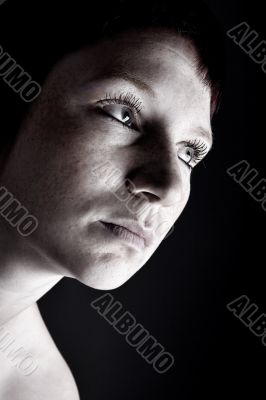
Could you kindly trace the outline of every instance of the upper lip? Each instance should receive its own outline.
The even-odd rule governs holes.
[[[135,221],[131,220],[125,220],[121,221],[102,221],[103,223],[107,223],[116,225],[120,226],[124,228],[143,239],[145,243],[145,246],[150,246],[154,240],[154,236],[153,232],[149,230],[149,231],[141,227],[139,223]]]

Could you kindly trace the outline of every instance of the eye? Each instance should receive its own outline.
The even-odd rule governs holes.
[[[193,140],[195,141],[190,141],[186,142],[184,146],[179,150],[178,154],[178,158],[184,162],[191,170],[202,160],[207,153],[208,149],[207,145],[199,140]]]
[[[132,112],[130,108],[124,105],[116,104],[107,104],[109,105],[104,105],[102,108],[106,113],[129,127],[131,127],[135,121],[135,117],[133,112]]]
[[[107,114],[125,126],[132,129],[137,130],[139,125],[137,115],[141,111],[142,105],[141,100],[132,93],[121,93],[119,96],[115,95],[113,96],[106,94],[106,97],[98,102],[101,106],[101,109]]]

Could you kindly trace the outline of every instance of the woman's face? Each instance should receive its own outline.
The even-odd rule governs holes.
[[[181,213],[189,197],[191,170],[207,153],[211,146],[210,105],[210,90],[203,84],[194,67],[194,50],[186,41],[165,30],[146,29],[139,32],[132,32],[98,43],[67,56],[54,67],[44,83],[42,93],[35,102],[22,126],[17,140],[6,166],[1,182],[39,221],[38,229],[26,239],[31,242],[53,261],[56,269],[65,275],[74,277],[89,286],[100,289],[111,289],[120,286],[146,263]]]

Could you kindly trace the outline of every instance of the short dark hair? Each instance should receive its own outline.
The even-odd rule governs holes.
[[[41,84],[55,63],[66,54],[99,40],[133,28],[157,27],[170,28],[193,43],[197,54],[197,70],[211,90],[211,116],[217,110],[220,100],[224,66],[222,41],[216,18],[201,0],[130,0],[95,0],[91,10],[91,2],[84,0],[74,0],[68,3],[56,1],[49,8],[49,1],[19,0],[16,5],[14,1],[7,2],[2,5],[0,11],[0,29],[1,45],[34,79]],[[2,131],[0,139],[3,145],[14,138],[19,125],[29,105],[24,103],[5,83],[1,82],[1,97],[6,108],[5,115],[9,117],[4,133]],[[13,27],[13,33],[9,28]]]

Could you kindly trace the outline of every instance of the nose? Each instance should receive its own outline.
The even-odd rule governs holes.
[[[145,195],[148,199],[150,203],[156,203],[165,206],[171,206],[181,201],[184,193],[184,178],[182,175],[175,148],[171,149],[164,145],[157,144],[144,153],[140,154],[138,157],[140,161],[135,169],[130,174],[128,178],[132,185],[131,192],[136,196],[140,194]]]

